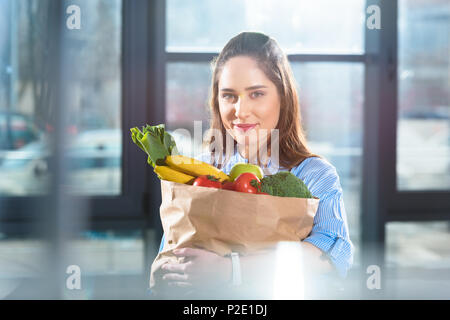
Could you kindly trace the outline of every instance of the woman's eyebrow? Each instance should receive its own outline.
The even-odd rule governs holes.
[[[267,86],[261,85],[256,85],[254,86],[253,86],[245,88],[246,91],[254,90],[256,89],[267,88]],[[235,90],[230,88],[223,88],[221,89],[220,90],[220,91],[224,91],[235,92]]]

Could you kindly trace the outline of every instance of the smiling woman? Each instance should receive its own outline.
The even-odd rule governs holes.
[[[303,269],[295,272],[292,276],[302,272],[308,275],[328,273],[337,273],[344,278],[353,262],[353,246],[349,236],[346,214],[343,199],[343,193],[335,167],[325,159],[309,151],[301,124],[300,109],[295,83],[287,57],[274,39],[261,33],[243,32],[231,39],[213,62],[213,71],[210,98],[211,126],[211,135],[208,140],[210,152],[200,156],[200,160],[209,162],[228,174],[233,166],[240,162],[261,164],[272,173],[279,171],[289,171],[302,180],[314,196],[320,199],[312,230],[307,238],[295,244],[302,249]],[[200,293],[204,288],[218,287],[223,288],[242,268],[242,283],[247,284],[255,290],[258,283],[267,283],[267,274],[273,271],[273,256],[265,255],[242,256],[239,263],[211,252],[197,248],[184,248],[174,252],[184,263],[166,263],[161,268],[165,274],[161,280],[169,286],[184,288],[195,287]],[[267,163],[261,163],[259,156],[261,147],[267,143],[265,150],[276,150],[279,159],[274,159],[275,155],[270,151]],[[279,131],[278,138],[274,140],[262,132],[273,130]],[[234,155],[224,154],[224,150],[229,150],[227,143],[232,143]],[[223,139],[222,143],[215,144],[216,140]],[[256,157],[251,150],[256,150]]]

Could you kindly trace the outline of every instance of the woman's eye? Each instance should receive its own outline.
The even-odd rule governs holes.
[[[234,102],[236,100],[236,96],[232,94],[228,94],[226,93],[222,95],[222,98],[227,101]]]
[[[257,98],[264,95],[264,93],[262,92],[256,91],[257,92],[253,92],[251,95],[252,98]]]

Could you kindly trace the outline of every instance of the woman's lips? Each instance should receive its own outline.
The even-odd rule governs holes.
[[[241,131],[245,132],[255,127],[258,124],[235,124],[234,126],[240,130],[243,130]]]

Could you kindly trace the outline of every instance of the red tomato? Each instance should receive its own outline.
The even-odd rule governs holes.
[[[257,194],[261,187],[260,182],[260,181],[257,176],[252,173],[250,173],[246,172],[239,175],[234,182],[235,186],[235,191],[237,191],[247,193],[252,193]]]
[[[206,187],[222,189],[222,185],[220,181],[216,178],[212,176],[208,175],[201,175],[203,176],[198,176],[194,181],[193,185],[196,186]]]
[[[224,181],[222,184],[222,189],[234,191],[235,190],[235,186],[233,182],[229,181]]]

